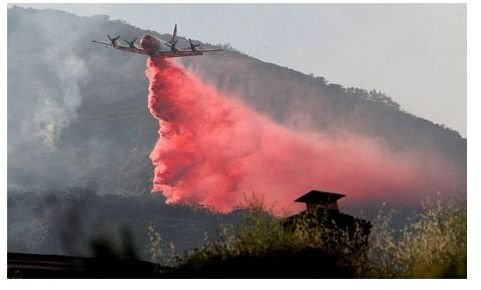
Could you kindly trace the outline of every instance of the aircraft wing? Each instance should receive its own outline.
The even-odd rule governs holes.
[[[219,51],[223,51],[223,49],[219,49],[215,48],[217,49],[198,49],[195,51],[202,52],[210,52]]]
[[[101,41],[92,40],[92,42],[105,45],[108,46],[112,46],[112,44],[110,43],[105,42]]]
[[[195,54],[195,53],[190,50],[178,50],[174,51],[170,50],[160,50],[154,55],[151,56],[156,57],[162,57],[166,58],[177,57],[191,56],[196,55],[200,55],[200,53]]]
[[[160,42],[169,47],[173,46],[172,45],[170,42],[160,39],[162,38],[157,38]]]
[[[135,47],[131,47],[118,45],[115,48],[119,50],[120,50],[133,53],[144,55],[149,55],[143,49]]]
[[[194,50],[188,49],[183,49],[181,50],[177,50],[173,51],[173,50],[162,51],[158,51],[155,55],[151,55],[151,56],[155,57],[159,57],[170,58],[177,57],[196,56],[201,55],[205,52],[218,51],[224,51],[221,49],[199,49],[192,51]]]
[[[123,46],[116,43],[117,42],[111,43],[100,41],[92,40],[93,43],[96,43],[108,46],[110,46],[116,49],[128,52],[144,55],[148,55],[143,49],[135,47]]]

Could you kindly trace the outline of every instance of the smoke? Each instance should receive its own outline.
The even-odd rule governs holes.
[[[298,131],[284,127],[251,109],[236,98],[222,94],[213,87],[205,84],[193,74],[168,61],[160,59],[148,59],[146,75],[150,82],[148,104],[151,113],[160,122],[159,138],[150,156],[155,168],[152,191],[161,191],[170,203],[199,203],[219,212],[228,212],[238,207],[245,206],[246,195],[255,194],[274,214],[281,215],[298,211],[302,208],[292,201],[301,194],[312,189],[335,191],[347,194],[351,202],[370,200],[386,200],[398,202],[418,203],[423,196],[440,190],[450,192],[463,184],[462,174],[458,174],[456,168],[434,155],[414,153],[394,153],[375,140],[352,134],[332,137],[318,133]]]
[[[61,136],[65,128],[68,128],[77,117],[77,110],[82,103],[81,83],[88,77],[88,70],[85,62],[75,49],[70,48],[72,39],[68,24],[59,25],[58,21],[37,15],[20,16],[15,18],[9,14],[8,39],[8,154],[9,164],[9,185],[31,185],[55,187],[60,184],[64,184],[75,175],[73,171],[79,172],[71,164],[72,154],[60,150]]]
[[[66,49],[63,42],[56,41],[59,35],[68,35],[68,31],[60,25],[43,21],[36,21],[36,27],[29,27],[36,30],[37,35],[42,35],[44,43],[35,43],[21,32],[28,24],[19,21],[17,25],[9,31],[9,59],[15,66],[9,66],[9,94],[11,98],[18,98],[29,103],[28,110],[14,103],[9,108],[9,117],[16,120],[23,137],[28,139],[20,141],[51,146],[55,146],[62,130],[70,124],[72,120],[76,118],[76,110],[81,104],[82,97],[79,87],[79,83],[86,78],[87,72],[85,62],[71,49]],[[42,57],[25,55],[22,49],[17,48],[21,46],[37,46]],[[45,28],[49,25],[57,27],[56,32]],[[54,81],[56,86],[48,85]]]
[[[132,74],[132,70],[142,71],[145,67],[144,59],[135,57],[129,58],[93,44],[89,39],[103,39],[106,33],[111,33],[117,29],[109,28],[106,18],[80,18],[60,11],[26,9],[15,7],[8,10],[8,187],[39,191],[64,189],[72,186],[93,187],[101,194],[122,192],[140,193],[136,188],[122,186],[136,182],[127,182],[121,174],[128,170],[121,169],[123,162],[134,158],[121,158],[132,152],[133,144],[141,148],[148,148],[155,139],[144,133],[153,130],[142,130],[139,126],[129,131],[124,128],[133,128],[132,123],[148,123],[150,117],[144,113],[135,113],[144,108],[142,103],[131,101],[129,97],[139,95],[135,91],[145,90],[146,81],[142,74]],[[143,159],[138,158],[138,163],[150,165],[146,157],[148,150],[144,149]],[[131,177],[135,175],[128,172],[124,175]],[[115,168],[120,170],[105,170],[105,168]],[[126,181],[119,185],[118,180]],[[147,185],[143,192],[148,192]]]

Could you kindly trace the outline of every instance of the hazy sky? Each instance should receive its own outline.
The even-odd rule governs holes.
[[[382,91],[401,105],[402,109],[454,129],[466,137],[466,4],[223,4],[22,4],[33,8],[54,8],[85,16],[100,14],[110,15],[114,19],[121,19],[138,27],[164,33],[171,32],[174,23],[178,23],[178,34],[211,43],[230,43],[234,48],[261,60],[292,68],[299,71],[325,77],[330,83],[338,83],[347,87],[351,86]]]

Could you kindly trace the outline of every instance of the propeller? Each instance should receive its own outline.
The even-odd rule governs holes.
[[[177,38],[173,43],[170,44],[168,43],[165,44],[170,47],[172,51],[176,52],[177,51],[179,50],[176,48],[177,40],[178,42]]]
[[[200,46],[200,42],[199,44],[193,44],[192,40],[189,38],[189,42],[191,50],[193,51],[197,50],[195,49]]]
[[[108,33],[107,36],[112,44],[113,48],[114,47],[118,44],[116,44],[118,39],[119,39],[120,36],[118,36],[114,38],[112,38]]]
[[[137,39],[138,38],[134,38],[133,40],[129,42],[130,41],[124,40],[124,42],[128,44],[130,48],[134,49],[136,48],[134,44]]]

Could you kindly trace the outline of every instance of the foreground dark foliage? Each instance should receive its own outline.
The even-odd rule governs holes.
[[[296,219],[295,227],[291,224],[287,227],[284,219],[273,218],[259,208],[251,210],[242,224],[226,226],[217,239],[205,242],[203,246],[181,255],[177,253],[174,248],[167,252],[162,245],[160,235],[150,226],[148,233],[152,258],[157,263],[152,263],[135,260],[136,256],[127,243],[123,250],[115,249],[105,241],[97,240],[92,244],[96,257],[92,258],[82,258],[41,255],[8,254],[8,278],[15,278],[466,278],[466,261],[467,257],[466,240],[466,203],[460,202],[435,200],[426,202],[423,210],[411,218],[409,223],[400,229],[392,228],[390,224],[391,214],[379,214],[377,220],[373,222],[373,229],[367,247],[357,235],[345,231],[341,228],[327,228],[315,225],[311,215],[308,219]]]
[[[390,225],[392,213],[379,213],[367,246],[363,241],[361,229],[353,233],[342,228],[329,228],[313,225],[312,216],[304,219],[297,219],[294,227],[285,228],[285,220],[273,218],[258,208],[250,212],[243,225],[227,227],[219,238],[185,255],[175,257],[169,261],[176,261],[174,268],[164,274],[171,277],[211,277],[316,278],[466,278],[467,266],[466,227],[466,203],[461,201],[442,201],[440,198],[423,203],[423,211],[411,217],[406,225],[398,230]]]

